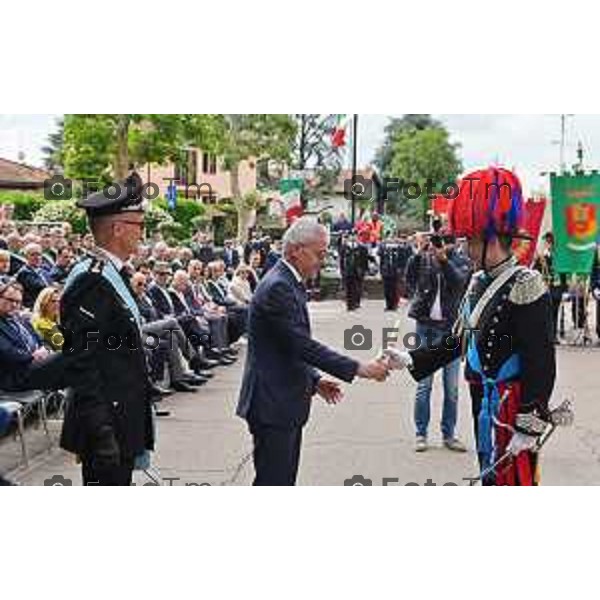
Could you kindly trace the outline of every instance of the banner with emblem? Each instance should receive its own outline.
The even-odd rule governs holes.
[[[555,238],[555,269],[557,273],[576,274],[587,275],[591,273],[599,234],[598,224],[600,201],[600,174],[594,172],[589,174],[566,175],[560,176],[552,174],[551,181],[553,216],[553,227]]]

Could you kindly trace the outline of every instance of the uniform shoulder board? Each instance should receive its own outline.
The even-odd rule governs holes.
[[[513,286],[509,298],[512,303],[518,305],[526,305],[534,303],[542,297],[548,290],[541,273],[530,269],[524,268],[518,272]]]
[[[103,269],[105,265],[105,261],[101,258],[97,256],[92,256],[92,261],[91,259],[90,265],[88,269],[88,273],[98,274],[102,273]]]

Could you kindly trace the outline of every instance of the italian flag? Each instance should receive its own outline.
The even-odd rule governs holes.
[[[343,114],[334,115],[336,116],[334,128],[332,132],[332,146],[335,148],[340,148],[345,147],[347,143],[346,140],[347,131],[351,121],[351,115]]]

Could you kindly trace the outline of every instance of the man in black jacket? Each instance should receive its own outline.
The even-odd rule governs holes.
[[[120,194],[115,198],[110,198],[99,192],[78,203],[86,210],[96,247],[89,256],[74,267],[67,281],[62,300],[61,321],[68,335],[62,352],[76,356],[81,354],[93,357],[80,385],[74,387],[68,399],[60,446],[82,458],[83,484],[115,485],[130,486],[135,460],[146,456],[154,446],[151,399],[151,387],[141,332],[141,318],[124,269],[124,263],[134,251],[142,236],[144,224],[140,181],[131,178],[124,184],[119,184]]]
[[[17,281],[23,286],[24,296],[23,300],[24,306],[31,309],[41,291],[52,283],[47,271],[43,267],[43,258],[41,246],[35,243],[30,243],[24,249],[24,254],[27,264],[20,269],[16,276]]]
[[[367,246],[358,241],[355,234],[350,234],[343,242],[340,249],[340,258],[342,277],[345,287],[347,307],[348,311],[353,311],[360,308],[363,291],[364,280],[368,270],[369,255]]]
[[[304,282],[314,276],[327,254],[328,238],[326,229],[308,217],[295,222],[284,236],[284,256],[261,282],[254,295],[250,309],[247,356],[237,414],[248,422],[254,444],[255,486],[286,486],[295,485],[299,463],[303,428],[308,421],[312,397],[317,393],[331,405],[341,401],[342,392],[337,383],[322,378],[317,368],[338,379],[348,382],[360,377],[383,381],[387,376],[387,366],[382,362],[374,361],[365,365],[337,353],[312,339]]]
[[[410,259],[407,266],[406,281],[411,303],[408,316],[416,321],[416,332],[420,345],[436,346],[450,329],[457,317],[459,305],[469,278],[468,264],[456,255],[452,244],[445,244],[440,235],[432,240],[429,235],[422,235],[419,241],[418,253]],[[444,403],[441,427],[445,447],[452,451],[465,452],[467,448],[455,437],[458,409],[458,382],[460,370],[460,361],[456,360],[445,366],[443,370],[444,392]],[[416,445],[416,452],[424,452],[428,450],[428,430],[430,422],[431,393],[434,379],[433,375],[420,381],[417,389],[415,405]]]

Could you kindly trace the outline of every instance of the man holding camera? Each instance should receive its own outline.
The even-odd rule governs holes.
[[[409,259],[406,275],[406,282],[411,304],[408,315],[416,321],[416,331],[421,347],[436,348],[448,334],[457,318],[460,302],[469,278],[469,267],[463,259],[454,253],[454,238],[440,236],[439,229],[432,234],[421,234],[417,240],[417,254]],[[441,427],[445,448],[455,452],[465,452],[466,448],[455,436],[455,427],[457,422],[458,386],[460,367],[460,360],[454,360],[443,367],[444,393],[444,401]],[[428,431],[430,419],[430,406],[434,375],[420,380],[417,390],[415,406],[416,442],[416,452],[424,452],[428,450]]]

